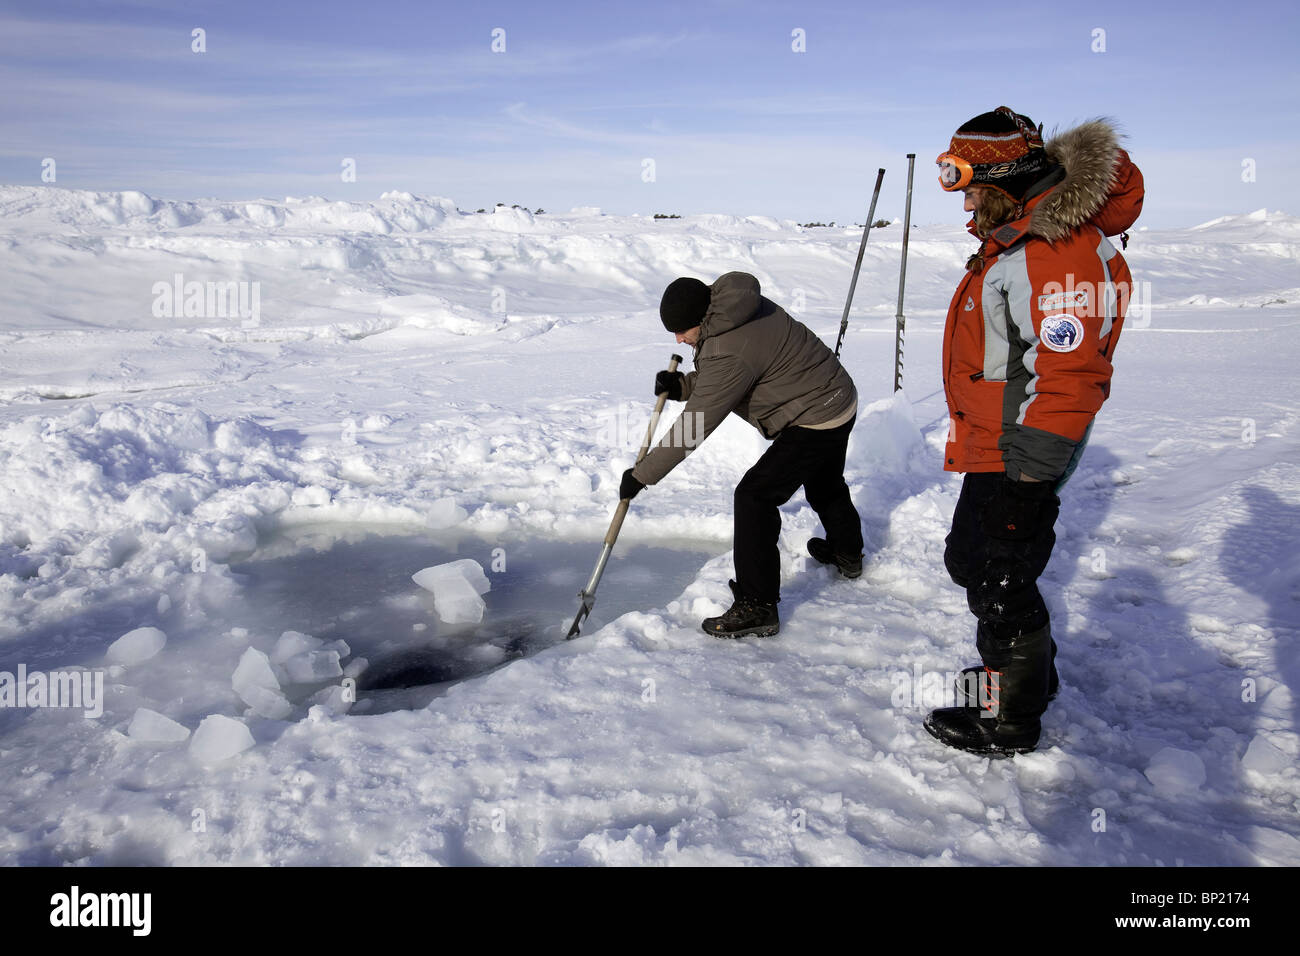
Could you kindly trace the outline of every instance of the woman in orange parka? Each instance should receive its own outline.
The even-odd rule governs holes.
[[[1109,394],[1113,359],[1133,281],[1123,257],[1106,238],[1126,231],[1139,216],[1144,193],[1142,177],[1106,120],[1089,121],[1044,143],[1039,126],[1005,106],[961,125],[939,162],[942,188],[965,193],[965,209],[975,214],[969,228],[981,241],[950,304],[944,337],[943,374],[951,421],[944,468],[966,473],[946,544],[945,563],[977,619],[977,647],[984,665],[963,671],[966,706],[937,709],[926,718],[925,729],[947,745],[1000,757],[1034,750],[1040,737],[1040,717],[1058,686],[1048,612],[1036,583],[1051,556],[1060,490],[1079,460],[1096,414]]]

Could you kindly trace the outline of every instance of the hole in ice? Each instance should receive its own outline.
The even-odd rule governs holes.
[[[579,607],[578,593],[586,583],[601,549],[601,541],[580,542],[533,538],[482,538],[448,533],[396,534],[391,526],[325,524],[284,528],[264,539],[255,551],[229,564],[243,584],[240,607],[231,610],[232,624],[273,634],[292,629],[329,641],[342,638],[352,652],[343,664],[364,657],[369,665],[358,678],[358,709],[370,713],[425,705],[452,682],[475,676],[562,641]],[[727,550],[724,544],[693,541],[650,545],[619,542],[599,586],[596,605],[581,629],[586,635],[628,611],[661,607],[678,596],[706,561]],[[433,595],[410,580],[415,571],[467,558],[479,562],[490,584],[481,621],[452,625],[439,619]]]

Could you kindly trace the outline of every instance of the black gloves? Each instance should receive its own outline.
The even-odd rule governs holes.
[[[633,470],[630,468],[623,473],[620,485],[619,494],[621,500],[625,499],[630,500],[636,496],[645,486],[645,485],[633,476]]]
[[[668,399],[675,401],[681,400],[684,377],[683,373],[664,370],[657,373],[655,381],[655,396],[666,392]]]
[[[1054,481],[1016,481],[1004,476],[996,491],[986,504],[981,517],[984,532],[991,538],[1010,541],[1023,541],[1034,537],[1042,530],[1041,525],[1049,513],[1055,521],[1055,509],[1049,505],[1060,504],[1054,493]]]

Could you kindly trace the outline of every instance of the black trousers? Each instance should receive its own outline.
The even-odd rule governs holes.
[[[966,473],[950,531],[946,539],[945,563],[953,581],[967,591],[968,606],[978,620],[981,654],[987,641],[1003,642],[1048,626],[1048,611],[1036,583],[1046,566],[1055,543],[1053,526],[1059,511],[1059,499],[1052,495],[1045,503],[1033,535],[1024,541],[1007,541],[989,537],[983,530],[980,517],[984,507],[1005,479],[1003,472]]]
[[[825,528],[828,543],[835,553],[861,555],[863,543],[859,513],[853,504],[843,476],[847,444],[855,418],[837,428],[821,430],[792,426],[783,430],[737,486],[734,497],[734,555],[739,589],[751,598],[767,602],[779,601],[780,579],[778,541],[780,530],[780,508],[800,487]]]

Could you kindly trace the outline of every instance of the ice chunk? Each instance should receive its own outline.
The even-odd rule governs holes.
[[[487,593],[492,587],[482,567],[477,561],[470,559],[462,559],[439,567],[455,569],[475,590],[480,595]]]
[[[190,731],[179,723],[157,712],[147,708],[137,708],[127,730],[127,735],[136,740],[154,743],[174,743],[183,741],[189,737]]]
[[[128,632],[112,643],[107,650],[106,657],[109,662],[117,664],[130,665],[141,663],[153,657],[165,646],[167,638],[164,632],[155,627],[141,627]]]
[[[1172,793],[1199,788],[1206,781],[1206,772],[1204,764],[1200,757],[1194,753],[1170,747],[1165,747],[1158,751],[1151,759],[1145,772],[1146,776],[1158,790],[1167,793]]]
[[[1245,769],[1264,774],[1269,774],[1279,772],[1292,765],[1292,761],[1286,753],[1272,743],[1261,733],[1253,738],[1240,762]]]
[[[252,647],[246,649],[240,659],[232,678],[232,686],[241,696],[244,690],[254,686],[279,691],[280,685],[266,654]]]
[[[443,498],[430,503],[427,508],[426,519],[430,528],[439,529],[448,528],[467,520],[468,512],[463,508],[456,504],[454,498]]]
[[[286,719],[292,711],[292,707],[281,692],[279,683],[266,654],[253,648],[246,648],[231,679],[232,686],[238,696],[258,714],[271,719]]]
[[[254,686],[246,689],[245,693],[240,695],[253,711],[260,716],[270,719],[281,720],[288,718],[292,711],[292,706],[283,694],[266,688]]]
[[[247,726],[240,721],[221,715],[211,715],[203,719],[194,733],[189,746],[190,753],[197,759],[206,764],[216,763],[230,758],[254,746],[255,742]]]
[[[324,644],[322,640],[300,632],[290,630],[282,633],[270,655],[271,662],[278,664],[283,664],[291,658],[302,653],[319,649]]]
[[[313,683],[342,676],[343,672],[338,651],[307,651],[289,658],[282,665],[289,681],[296,684]]]
[[[436,581],[430,589],[434,592],[435,609],[442,621],[451,624],[476,623],[481,620],[485,610],[485,602],[465,579],[456,577],[448,577]]]
[[[332,685],[322,689],[311,696],[306,703],[310,706],[323,706],[326,710],[335,715],[343,715],[349,711],[355,699],[353,690],[346,690],[342,685]]]
[[[412,576],[412,580],[418,585],[434,594],[435,608],[442,621],[453,624],[464,623],[476,623],[481,621],[486,605],[480,596],[490,590],[490,584],[480,564],[472,559],[463,559],[445,564],[423,569]]]

